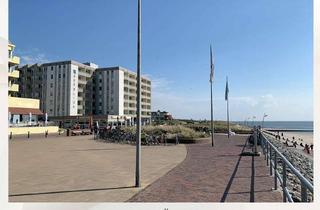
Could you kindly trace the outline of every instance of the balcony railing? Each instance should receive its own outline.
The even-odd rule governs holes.
[[[13,84],[9,85],[9,91],[16,92],[20,91],[19,90],[19,85],[17,84]]]
[[[13,71],[8,73],[8,76],[12,78],[19,78],[20,74],[21,73],[17,70],[13,70]]]
[[[16,56],[11,56],[13,57],[9,58],[9,63],[11,63],[15,65],[21,64],[20,63],[20,58]]]

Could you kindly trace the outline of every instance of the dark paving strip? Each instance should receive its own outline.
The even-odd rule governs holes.
[[[236,166],[230,178],[226,188],[220,201],[221,202],[225,202],[226,199],[228,194],[233,181],[237,172],[242,156],[236,155],[234,156],[239,156],[239,158],[237,162]],[[247,145],[248,141],[248,139],[245,144],[241,146],[243,147],[241,153],[244,152],[245,149]],[[237,146],[239,146],[238,144]]]

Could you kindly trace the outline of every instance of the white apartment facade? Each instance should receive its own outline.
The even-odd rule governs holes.
[[[41,110],[51,116],[70,116],[83,115],[86,113],[86,109],[91,110],[91,100],[89,96],[91,91],[91,80],[93,72],[98,66],[94,64],[90,63],[83,64],[72,60],[67,61],[63,61],[50,63],[30,65],[24,66],[20,68],[23,76],[21,78],[21,89],[22,95],[40,99],[41,103]],[[35,83],[37,87],[34,87]]]
[[[49,116],[74,116],[97,115],[108,115],[127,116],[131,119],[136,117],[136,73],[122,67],[98,68],[97,64],[89,63],[81,63],[71,60],[67,61],[63,61],[50,63],[27,65],[20,67],[22,75],[20,80],[21,96],[40,99],[40,108],[44,113],[48,113]],[[143,119],[151,120],[151,80],[143,76],[141,82],[141,114]]]
[[[110,114],[113,115],[123,115],[133,117],[136,115],[136,90],[137,92],[136,83],[136,73],[122,67],[118,66],[118,67],[99,68],[94,72],[93,81],[93,102],[92,106],[93,114],[102,115]],[[141,112],[142,118],[150,118],[151,114],[151,80],[145,77],[142,77],[141,82]]]

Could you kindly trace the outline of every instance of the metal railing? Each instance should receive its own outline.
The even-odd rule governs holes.
[[[313,198],[313,185],[297,170],[279,150],[268,140],[264,133],[259,130],[258,133],[258,137],[260,141],[267,164],[270,168],[270,176],[274,175],[274,189],[277,190],[278,188],[278,180],[282,188],[283,194],[283,202],[294,202],[293,198],[288,189],[287,176],[287,169],[291,170],[292,174],[297,177],[300,181],[301,191],[301,202],[308,202],[308,191],[311,192]],[[282,176],[278,171],[278,160],[282,161],[281,162],[282,168]]]

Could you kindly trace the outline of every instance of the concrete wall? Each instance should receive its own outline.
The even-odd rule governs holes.
[[[30,132],[30,134],[44,134],[48,129],[48,133],[58,133],[59,127],[57,126],[47,126],[45,127],[9,127],[8,129],[8,133],[9,135],[11,131],[12,133],[12,135],[19,135],[23,134],[27,135],[29,130]]]
[[[8,103],[9,107],[26,108],[28,108],[39,109],[39,105],[40,103],[38,99],[21,98],[17,97],[8,97]]]

